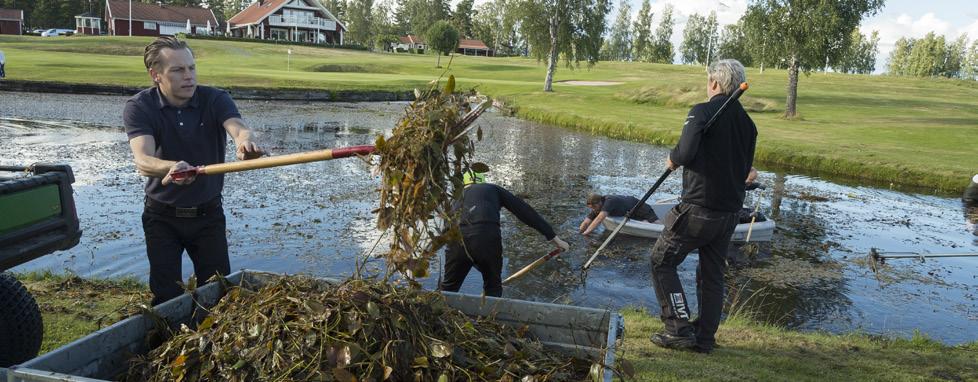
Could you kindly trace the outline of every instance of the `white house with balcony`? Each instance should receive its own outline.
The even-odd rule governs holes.
[[[335,44],[343,44],[343,35],[346,27],[317,0],[257,0],[228,20],[227,31],[232,37],[280,40],[299,42]]]

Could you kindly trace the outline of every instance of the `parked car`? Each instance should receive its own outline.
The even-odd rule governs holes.
[[[41,33],[42,38],[43,37],[50,37],[62,35],[70,35],[74,34],[75,30],[69,29],[49,29]]]

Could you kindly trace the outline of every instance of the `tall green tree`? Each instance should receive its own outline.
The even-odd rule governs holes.
[[[632,35],[630,27],[631,17],[631,8],[627,0],[622,0],[619,7],[619,11],[615,22],[612,26],[603,54],[603,59],[617,61],[628,61],[632,59],[631,50]]]
[[[65,27],[63,14],[61,12],[60,1],[56,0],[37,0],[34,5],[30,23],[32,26],[48,28],[52,28],[54,27],[61,28]]]
[[[459,33],[447,20],[441,20],[434,23],[425,36],[425,41],[430,49],[436,53],[437,58],[436,67],[440,68],[440,56],[447,55],[453,52],[457,49],[459,42]]]
[[[967,53],[965,65],[963,71],[963,78],[973,80],[978,79],[978,40],[975,40],[971,45]]]
[[[499,53],[499,43],[496,29],[500,23],[500,15],[495,13],[498,1],[489,1],[476,6],[472,20],[472,37],[481,41],[496,52]]]
[[[853,30],[851,40],[846,52],[838,61],[836,65],[833,65],[833,69],[839,72],[855,74],[868,74],[873,72],[875,68],[876,57],[879,51],[878,47],[879,37],[877,31],[873,31],[870,36],[863,35],[858,28]]]
[[[943,66],[939,74],[948,78],[964,78],[963,71],[965,64],[967,52],[967,36],[963,34],[957,39],[947,44]]]
[[[908,63],[907,70],[909,75],[920,77],[927,77],[939,75],[943,70],[947,47],[945,39],[943,35],[939,36],[933,32],[929,32],[925,37],[915,41],[908,57]]]
[[[396,26],[393,19],[393,0],[383,0],[375,4],[371,14],[371,34],[374,41],[375,48],[379,50],[387,50],[394,44],[398,42],[398,36],[400,32]]]
[[[600,51],[606,26],[605,21],[610,9],[609,0],[525,0],[522,14],[524,18],[522,23],[533,55],[539,60],[546,58],[548,64],[544,87],[544,92],[553,92],[552,83],[558,60],[563,55],[569,69],[578,66],[581,61],[587,62],[588,66],[594,65],[600,57]]]
[[[723,59],[729,58],[738,60],[745,66],[750,66],[752,63],[752,56],[749,49],[749,44],[741,23],[736,24],[731,24],[724,27],[720,35],[717,51],[717,57]]]
[[[473,33],[474,37],[481,40],[494,50],[495,55],[517,55],[522,54],[526,43],[521,32],[522,13],[521,0],[492,0],[479,5],[473,19]]]
[[[345,22],[346,18],[346,11],[347,5],[345,0],[319,0],[322,5],[333,15],[340,20]]]
[[[743,28],[743,32],[746,39],[747,46],[751,56],[753,64],[759,66],[760,73],[763,73],[765,66],[778,66],[778,59],[784,55],[776,50],[782,46],[779,44],[775,44],[773,40],[777,33],[768,22],[766,15],[760,12],[746,12],[737,23]]]
[[[396,21],[405,32],[413,34],[424,35],[437,21],[444,20],[448,20],[450,13],[448,4],[446,0],[400,0],[397,8],[395,17]]]
[[[839,46],[848,46],[852,31],[858,26],[863,18],[874,14],[882,8],[884,0],[754,0],[747,8],[747,20],[764,23],[765,29],[774,33],[770,41],[772,45],[778,45],[771,51],[779,53],[787,62],[788,68],[788,81],[785,111],[784,116],[790,118],[797,116],[798,74],[803,71],[806,73],[835,63],[845,50],[835,48]]]
[[[473,38],[473,17],[475,13],[474,6],[474,0],[462,0],[456,5],[456,9],[451,13],[451,21],[453,25],[458,31],[461,36],[465,38]]]
[[[374,42],[372,25],[373,19],[372,15],[374,0],[351,0],[347,3],[346,12],[347,15],[346,20],[347,31],[345,35],[345,39],[353,43],[365,46],[370,46]]]
[[[889,56],[887,73],[893,75],[909,75],[909,57],[915,40],[911,38],[902,37],[897,40]]]
[[[240,0],[208,0],[208,5],[214,12],[216,17],[222,22],[229,19],[247,7],[250,3],[247,4]]]
[[[640,8],[634,21],[632,34],[634,39],[632,44],[633,50],[632,57],[638,61],[651,61],[652,53],[651,45],[652,39],[652,30],[651,28],[653,15],[649,0],[643,0]]]
[[[715,44],[717,37],[717,27],[716,14],[712,12],[710,15],[705,17],[698,14],[694,14],[689,17],[683,33],[683,41],[680,47],[680,53],[682,58],[682,62],[686,64],[697,64],[702,65],[708,63],[715,54],[716,47]]]
[[[165,3],[167,4],[179,6],[194,7],[199,7],[201,4],[201,0],[171,0]]]
[[[673,13],[673,8],[672,4],[667,4],[663,9],[661,18],[652,40],[651,55],[650,61],[660,63],[672,64],[674,60],[675,52],[671,39],[673,34],[674,22],[672,17]]]

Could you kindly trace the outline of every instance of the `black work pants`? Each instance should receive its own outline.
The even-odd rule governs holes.
[[[444,272],[441,289],[445,291],[457,292],[460,288],[470,270],[474,266],[482,275],[484,293],[488,296],[500,297],[502,293],[501,273],[502,269],[502,248],[500,228],[497,224],[477,224],[462,227],[463,242],[449,245],[445,254]]]
[[[197,281],[201,285],[216,274],[227,275],[230,271],[226,230],[226,221],[222,206],[218,203],[198,212],[198,216],[186,217],[177,217],[172,210],[151,206],[148,201],[142,216],[142,221],[146,242],[147,255],[150,263],[150,288],[153,296],[152,305],[156,305],[181,295],[183,291],[179,284],[182,280],[182,255],[185,249],[194,265],[194,271]]]
[[[737,222],[737,213],[712,210],[687,203],[680,203],[669,212],[665,219],[665,229],[653,247],[651,256],[652,282],[662,312],[661,317],[667,332],[674,335],[691,335],[695,333],[698,346],[711,349],[715,344],[715,336],[721,317],[724,295],[724,276],[726,269],[726,251]],[[690,323],[690,312],[685,294],[676,269],[691,251],[699,249],[699,263],[696,276],[699,314],[695,324]]]

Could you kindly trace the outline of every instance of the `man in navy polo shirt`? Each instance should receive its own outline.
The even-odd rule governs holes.
[[[262,156],[262,150],[251,140],[251,132],[242,120],[236,106],[226,91],[197,85],[195,60],[192,52],[185,42],[171,36],[162,36],[145,48],[144,63],[155,86],[140,92],[127,101],[124,111],[124,122],[137,169],[141,175],[149,177],[145,187],[145,207],[142,220],[150,266],[150,288],[154,296],[153,306],[180,295],[182,290],[178,283],[182,280],[181,259],[185,249],[194,265],[196,277],[201,283],[216,274],[224,275],[230,272],[225,221],[221,199],[224,178],[221,174],[175,180],[170,174],[190,167],[224,162],[228,134],[234,140],[238,160]]]

